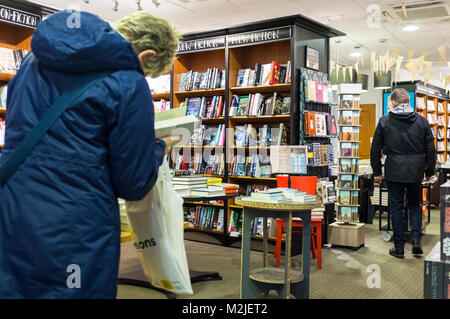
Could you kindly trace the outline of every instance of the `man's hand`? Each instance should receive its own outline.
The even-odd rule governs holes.
[[[380,176],[375,176],[374,179],[374,186],[380,186],[383,178],[382,179],[382,175],[378,175]]]
[[[181,136],[168,136],[160,139],[166,143],[165,154],[165,155],[169,154],[173,144],[174,144],[181,141],[184,138]]]

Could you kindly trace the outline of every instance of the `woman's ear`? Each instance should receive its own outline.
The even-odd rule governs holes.
[[[145,59],[154,57],[156,56],[156,52],[154,50],[150,49],[142,51],[138,55],[138,57],[141,63],[142,64]]]

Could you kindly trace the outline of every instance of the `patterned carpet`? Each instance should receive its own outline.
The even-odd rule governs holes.
[[[401,260],[388,255],[389,248],[393,246],[392,242],[385,242],[382,237],[382,233],[378,230],[378,218],[374,219],[374,224],[366,225],[365,239],[365,246],[355,251],[351,249],[325,247],[322,251],[322,269],[318,271],[316,259],[311,262],[310,298],[315,299],[376,299],[380,298],[397,299],[423,299],[423,277],[424,259],[439,239],[439,210],[432,210],[431,224],[427,228],[422,240],[424,258],[418,258],[411,255],[411,244],[407,243],[405,249],[405,259]],[[239,299],[240,279],[240,249],[185,240],[189,268],[198,271],[218,271],[223,279],[216,281],[205,281],[192,284],[194,295],[178,295],[178,299]],[[121,253],[120,276],[140,273],[140,264],[132,243],[123,243]],[[118,299],[125,299],[132,298],[167,299],[164,294],[155,290],[127,285],[118,285]],[[251,268],[262,266],[262,253],[257,251],[251,251]],[[372,272],[377,268],[380,272],[379,288]],[[292,267],[299,267],[300,256],[293,256]],[[269,254],[269,263],[274,265],[275,259]]]

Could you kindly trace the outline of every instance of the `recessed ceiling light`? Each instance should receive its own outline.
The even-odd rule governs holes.
[[[350,55],[350,56],[355,57],[360,57],[362,55],[361,52],[352,52]]]
[[[416,25],[407,25],[403,27],[402,30],[409,32],[417,31],[420,28]]]

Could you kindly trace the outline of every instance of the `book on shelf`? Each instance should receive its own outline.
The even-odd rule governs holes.
[[[230,218],[228,228],[228,232],[236,232],[238,233],[242,231],[242,218],[243,218],[241,210],[238,210],[232,209],[230,213]]]
[[[272,173],[306,174],[307,174],[307,158],[308,154],[306,146],[271,146],[270,151],[270,157],[272,165]]]
[[[434,125],[438,123],[437,117],[435,113],[428,113],[427,115],[427,119],[430,125]]]
[[[8,48],[0,47],[0,72],[12,73],[16,73],[20,67],[21,64],[24,58],[28,53],[28,50],[21,49],[17,50],[13,50]]]
[[[432,112],[436,111],[436,106],[433,100],[428,100],[427,103],[427,112]]]
[[[343,141],[349,141],[347,142],[355,141],[359,141],[359,128],[357,127],[345,127],[345,126],[341,128],[340,136],[340,140]]]
[[[270,177],[271,173],[271,168],[270,157],[262,155],[254,154],[247,156],[238,154],[234,156],[234,157],[230,167],[230,176],[238,176],[261,177]]]
[[[437,141],[437,151],[441,151],[439,152],[445,151],[445,146],[444,142],[440,141]]]
[[[219,207],[197,206],[193,207],[189,206],[184,206],[184,219],[188,222],[189,226],[194,227],[204,228],[206,229],[223,230],[224,218],[224,209]]]
[[[306,130],[308,135],[316,135],[316,128],[315,113],[309,112],[306,113],[307,119],[307,130]]]
[[[355,125],[359,125],[359,118],[360,116],[359,111],[352,111],[347,110],[343,111],[339,111],[340,113],[339,119],[339,123],[341,126],[350,125],[348,126]]]
[[[0,108],[7,108],[6,102],[7,100],[7,94],[8,86],[6,85],[2,86],[0,86]]]
[[[423,97],[417,97],[416,100],[416,109],[419,110],[425,110],[426,107],[425,102],[425,98]]]
[[[445,111],[442,103],[440,102],[438,102],[438,113],[445,113]]]
[[[180,74],[180,78],[178,90],[183,91],[206,90],[219,88],[224,87],[224,81],[222,80],[224,77],[224,71],[217,68],[208,68],[206,72],[198,72],[191,70],[187,72]]]
[[[344,94],[340,96],[340,104],[339,106],[341,110],[350,109],[359,109],[359,107],[360,95],[352,94]]]
[[[341,157],[359,157],[359,145],[358,143],[350,142],[341,142],[340,149],[341,153]]]
[[[248,116],[249,106],[249,100],[251,96],[252,95],[247,95],[249,96],[240,96],[238,99],[237,116]]]
[[[170,92],[170,74],[165,74],[157,77],[156,78],[146,77],[147,82],[149,86],[150,91],[152,94],[157,93],[166,93]]]
[[[286,65],[282,65],[276,61],[272,61],[271,63],[261,64],[256,62],[254,69],[247,68],[239,69],[237,74],[236,85],[237,87],[260,86],[265,86],[277,84],[282,83],[290,83],[290,60]]]
[[[341,189],[345,190],[346,189],[357,189],[358,187],[358,175],[354,174],[340,174],[338,178],[338,188]]]
[[[358,173],[358,159],[340,158],[339,161],[339,172],[342,173]]]
[[[445,126],[445,120],[444,116],[440,115],[438,116],[437,117],[437,122],[439,126]]]
[[[0,145],[4,145],[5,143],[5,137],[6,127],[6,123],[1,117],[0,119]]]
[[[321,136],[325,136],[327,135],[326,118],[325,114],[320,113],[316,113],[315,116],[315,122],[316,134],[314,135]]]
[[[154,112],[156,113],[160,112],[164,112],[170,110],[170,101],[169,101],[162,99],[158,101],[153,101],[154,107]]]

